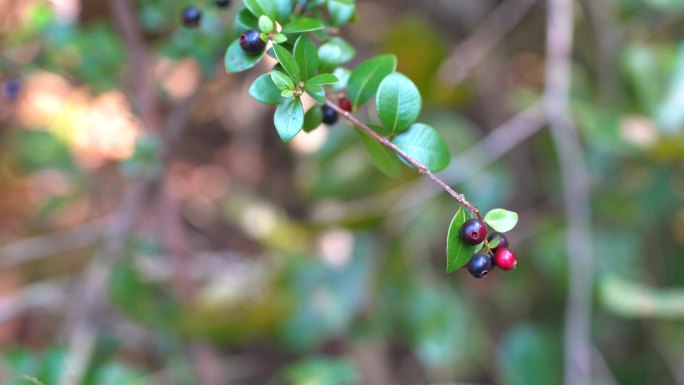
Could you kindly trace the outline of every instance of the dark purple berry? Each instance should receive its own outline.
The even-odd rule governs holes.
[[[182,12],[181,19],[184,26],[194,28],[200,26],[201,16],[201,10],[194,6],[189,6],[184,8]]]
[[[501,249],[497,250],[494,256],[494,261],[497,267],[501,268],[503,270],[511,270],[516,268],[517,262],[517,256],[510,250],[506,248]]]
[[[467,266],[468,271],[476,278],[483,278],[491,272],[493,268],[493,263],[491,255],[482,253],[475,253],[471,258]]]
[[[489,235],[487,239],[489,243],[493,242],[496,239],[498,239],[498,244],[494,247],[491,249],[493,253],[494,252],[501,249],[507,248],[509,247],[509,243],[507,238],[503,234],[496,232],[498,233],[493,233]]]
[[[243,50],[249,53],[254,53],[254,54],[263,52],[267,44],[261,39],[259,30],[250,30],[240,35],[240,45]]]
[[[21,81],[16,78],[10,78],[5,81],[4,86],[4,94],[8,100],[14,100],[18,97],[21,90]]]
[[[479,244],[485,240],[487,233],[487,228],[485,224],[478,219],[468,219],[462,226],[459,233],[460,238],[466,243],[471,245],[475,245]]]
[[[353,108],[353,107],[350,100],[346,97],[342,97],[338,102],[339,107],[343,110],[348,112],[352,112]]]
[[[220,7],[221,8],[225,8],[229,6],[230,4],[230,0],[216,0],[215,2],[216,6]]]
[[[327,125],[331,125],[335,124],[338,120],[339,116],[337,112],[331,107],[326,105],[321,106],[322,116],[322,122]]]

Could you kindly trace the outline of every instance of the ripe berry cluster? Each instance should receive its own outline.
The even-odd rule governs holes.
[[[182,10],[181,17],[182,24],[187,27],[191,28],[195,28],[199,26],[201,21],[202,13],[199,7],[195,6],[187,6]],[[230,4],[230,0],[215,0],[214,3],[217,7],[222,8],[227,8]]]
[[[502,234],[498,233],[494,233],[487,237],[487,227],[485,223],[478,219],[468,219],[462,226],[459,232],[459,236],[462,241],[470,245],[477,245],[483,242],[486,238],[488,243],[495,243],[493,247],[484,247],[472,256],[467,266],[468,271],[476,278],[485,278],[496,266],[505,271],[515,269],[517,262],[517,258],[514,252],[509,249],[509,243],[507,238]]]

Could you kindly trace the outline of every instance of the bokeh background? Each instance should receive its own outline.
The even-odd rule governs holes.
[[[232,20],[241,3],[220,10],[211,1],[119,0],[0,0],[0,384],[14,385],[290,384],[294,385],[471,384],[549,385],[573,382],[565,358],[573,350],[572,325],[590,324],[590,341],[579,354],[591,363],[591,384],[652,385],[684,383],[684,0],[584,0],[575,2],[570,109],[580,139],[583,162],[564,165],[539,104],[544,93],[549,2],[538,0],[358,0],[358,20],[339,32],[359,49],[353,65],[377,53],[396,53],[400,70],[416,81],[425,99],[421,119],[442,132],[455,158],[441,176],[483,210],[502,206],[520,212],[520,224],[509,238],[519,257],[518,269],[475,280],[464,271],[445,274],[445,233],[458,204],[408,167],[398,179],[389,178],[374,169],[352,129],[343,122],[301,135],[287,146],[279,141],[272,124],[272,108],[252,100],[247,91],[253,79],[273,66],[272,61],[240,75],[226,75],[221,57],[233,37]],[[592,224],[576,246],[567,245],[568,223],[564,171],[587,166]],[[200,29],[182,28],[178,14],[189,3],[204,10]],[[584,277],[590,307],[568,304],[569,294]],[[578,258],[591,263],[572,273],[569,263]],[[578,320],[566,322],[567,310],[579,309]]]

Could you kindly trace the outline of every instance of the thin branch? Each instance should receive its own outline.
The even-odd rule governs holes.
[[[483,220],[481,213],[477,208],[467,201],[465,195],[457,192],[430,171],[426,166],[419,162],[393,143],[387,138],[380,135],[350,113],[342,109],[334,102],[328,99],[325,104],[332,108],[340,115],[346,119],[355,126],[363,131],[381,144],[387,147],[406,160],[410,164],[417,169],[419,173],[426,176],[452,196],[458,203],[473,213],[481,220]]]
[[[90,246],[99,240],[106,220],[97,220],[72,228],[58,231],[46,234],[0,246],[0,267],[4,268],[15,266],[19,264],[26,263],[50,256]]]
[[[573,0],[549,0],[548,7],[546,53],[546,87],[544,95],[544,104],[554,144],[558,152],[562,177],[565,208],[568,224],[566,244],[569,267],[569,290],[565,318],[565,385],[588,385],[591,381],[591,297],[593,286],[593,263],[591,225],[589,176],[576,129],[570,110],[571,61],[574,28],[573,21]]]
[[[496,9],[487,20],[482,23],[475,32],[454,49],[453,53],[444,61],[438,72],[440,81],[452,86],[460,83],[467,78],[490,53],[520,22],[530,10],[537,0],[507,0]]]

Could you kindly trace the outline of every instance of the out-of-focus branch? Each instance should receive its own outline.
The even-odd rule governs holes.
[[[572,49],[574,28],[573,22],[573,0],[548,0],[546,56],[546,86],[544,96],[544,105],[554,143],[558,153],[562,177],[565,209],[568,222],[567,239],[567,254],[569,266],[569,291],[565,319],[565,385],[588,385],[591,381],[591,344],[590,340],[591,308],[591,297],[593,285],[593,260],[590,205],[590,187],[589,176],[569,104],[571,80]]]
[[[476,31],[463,41],[443,63],[438,72],[440,81],[453,86],[465,80],[469,75],[508,34],[512,29],[516,27],[536,2],[536,0],[506,0],[478,27]]]
[[[65,282],[61,281],[56,281],[35,283],[21,289],[17,292],[8,297],[0,298],[0,323],[10,319],[25,311],[35,308],[53,307],[59,309],[63,307],[66,298],[65,291]]]
[[[27,239],[0,246],[0,268],[9,267],[65,252],[89,246],[98,241],[101,237],[102,230],[107,220],[97,220],[72,228],[34,237]]]

